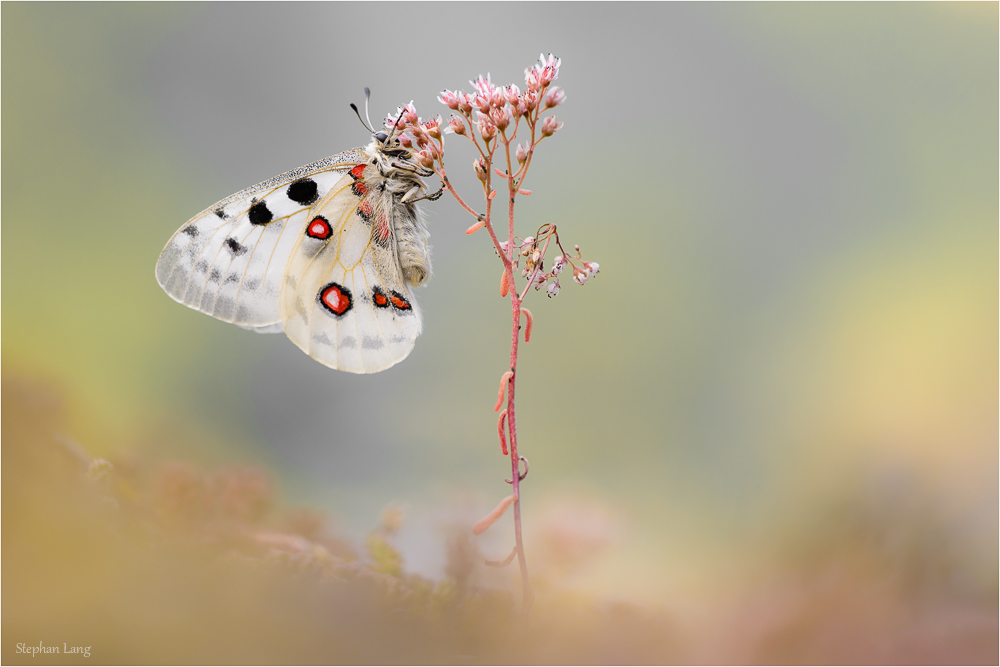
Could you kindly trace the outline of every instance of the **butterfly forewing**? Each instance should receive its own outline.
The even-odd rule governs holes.
[[[162,252],[156,270],[158,282],[173,299],[207,314],[258,331],[281,331],[278,303],[282,277],[289,257],[307,221],[310,208],[325,196],[347,170],[367,158],[362,151],[349,151],[283,174],[233,195],[201,213],[176,232]]]

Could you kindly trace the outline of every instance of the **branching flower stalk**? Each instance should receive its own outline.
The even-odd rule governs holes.
[[[529,609],[532,597],[522,539],[520,492],[528,470],[528,460],[519,453],[515,406],[519,339],[523,314],[526,344],[530,340],[534,319],[523,303],[532,286],[537,291],[544,287],[549,298],[559,295],[559,277],[566,268],[571,268],[574,282],[583,285],[600,270],[597,263],[583,260],[578,245],[573,256],[563,248],[556,226],[544,223],[533,235],[521,239],[514,234],[514,214],[517,197],[532,194],[524,186],[538,146],[564,127],[555,116],[544,114],[565,101],[565,93],[551,83],[557,78],[561,61],[553,56],[542,56],[534,66],[524,71],[526,91],[522,94],[517,85],[494,87],[488,75],[471,82],[474,92],[443,90],[438,100],[454,112],[446,126],[440,116],[425,121],[418,117],[412,102],[398,109],[385,123],[387,129],[401,133],[400,140],[405,147],[416,146],[419,164],[435,171],[442,181],[442,188],[430,198],[437,198],[445,189],[476,221],[465,231],[468,235],[485,228],[503,267],[500,283],[500,296],[510,298],[512,323],[509,369],[502,375],[495,412],[499,412],[497,428],[502,453],[510,458],[512,493],[472,528],[477,535],[484,531],[512,505],[514,513],[515,545],[509,557],[501,561],[486,561],[487,565],[503,567],[517,555],[523,588],[523,609]],[[446,133],[468,138],[478,155],[472,167],[481,184],[486,210],[479,214],[456,190],[448,177],[444,162]],[[494,203],[506,202],[507,229],[501,241],[495,219]],[[546,271],[546,257],[552,243],[560,251]],[[499,187],[507,195],[499,200],[494,178],[503,180]],[[519,288],[516,273],[527,282]],[[526,135],[515,145],[519,135]]]

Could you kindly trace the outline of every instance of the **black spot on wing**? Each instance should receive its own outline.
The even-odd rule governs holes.
[[[225,243],[225,245],[229,251],[233,254],[234,257],[242,255],[246,253],[247,247],[242,245],[233,238],[228,238]]]
[[[265,225],[273,220],[273,215],[264,201],[260,201],[253,204],[249,210],[248,217],[252,225]]]
[[[292,201],[302,205],[312,205],[318,198],[318,187],[315,181],[309,178],[305,178],[295,182],[290,185],[287,190],[287,195]]]
[[[216,209],[213,213],[221,219],[225,220],[228,217],[225,212],[222,208]]]
[[[197,237],[199,235],[199,231],[195,224],[191,224],[184,228],[183,227],[182,233],[186,234],[193,238]]]

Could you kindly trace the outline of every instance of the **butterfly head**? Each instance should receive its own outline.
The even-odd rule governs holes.
[[[424,177],[432,175],[434,171],[421,165],[416,161],[414,151],[401,143],[399,138],[401,134],[394,132],[390,134],[382,131],[374,134],[369,149],[373,162],[383,176],[390,177],[401,175],[401,172]]]

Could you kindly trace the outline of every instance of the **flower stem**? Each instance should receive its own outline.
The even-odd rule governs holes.
[[[516,370],[520,332],[520,299],[516,289],[511,289],[511,297],[513,322],[512,329],[510,368],[513,373],[508,385],[508,400],[507,415],[510,444],[509,448],[512,470],[513,495],[515,496],[514,509],[515,545],[522,582],[522,608],[525,613],[530,609],[533,597],[529,581],[522,537],[520,496],[519,492],[520,474],[515,412],[515,386],[517,378]]]

